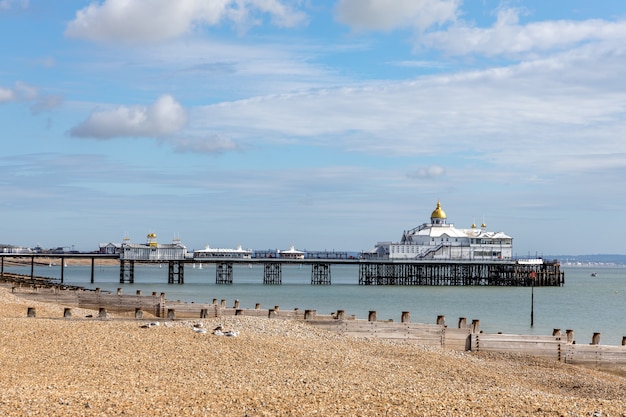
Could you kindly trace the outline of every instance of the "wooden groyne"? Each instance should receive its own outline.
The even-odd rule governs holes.
[[[589,343],[576,343],[573,330],[569,329],[564,332],[555,328],[552,335],[491,334],[480,331],[480,320],[468,321],[464,318],[459,318],[455,326],[447,326],[445,316],[438,316],[433,324],[410,322],[410,312],[402,312],[400,321],[378,320],[375,311],[370,311],[367,320],[359,319],[340,310],[328,315],[320,315],[314,310],[283,310],[278,306],[262,309],[259,303],[249,309],[241,308],[237,299],[228,307],[225,300],[214,299],[212,303],[189,303],[167,300],[164,293],[144,295],[139,291],[134,295],[124,295],[119,289],[117,293],[104,293],[100,291],[73,291],[56,288],[42,288],[14,287],[12,291],[20,297],[36,301],[51,302],[66,306],[64,317],[72,318],[71,307],[90,309],[99,312],[93,317],[108,318],[108,312],[122,313],[140,320],[149,316],[164,320],[215,318],[234,316],[251,316],[272,319],[284,319],[297,320],[325,330],[353,337],[390,340],[459,351],[510,353],[548,358],[564,363],[583,366],[626,376],[626,336],[622,337],[622,346],[600,345],[600,333],[592,334]],[[27,316],[36,317],[36,308],[28,308]]]

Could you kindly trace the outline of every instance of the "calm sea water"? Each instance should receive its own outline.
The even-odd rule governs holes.
[[[160,268],[156,265],[135,267],[135,284],[119,284],[119,266],[95,266],[95,284],[90,284],[90,266],[67,266],[64,272],[64,283],[112,291],[122,288],[125,294],[165,292],[168,300],[209,303],[214,299],[225,299],[228,307],[238,299],[242,308],[253,308],[257,302],[264,308],[279,306],[283,309],[313,309],[324,315],[342,309],[347,314],[366,320],[370,310],[375,310],[378,318],[399,321],[403,311],[410,311],[411,322],[434,323],[438,315],[445,315],[448,326],[456,327],[459,317],[465,317],[468,322],[479,318],[482,330],[491,333],[551,334],[554,328],[574,330],[576,343],[590,343],[593,332],[601,332],[601,344],[619,345],[626,334],[626,267],[601,267],[561,266],[565,273],[566,286],[537,288],[507,287],[374,286],[358,286],[358,267],[349,265],[331,266],[332,286],[310,286],[311,269],[309,265],[282,265],[282,285],[263,285],[263,266],[234,266],[234,285],[215,285],[215,265],[205,264],[202,269],[185,266],[185,285],[167,284],[167,264]],[[60,277],[60,266],[35,267],[35,275]],[[530,327],[531,291],[534,291],[534,326]],[[30,273],[29,267],[5,268],[6,271]],[[591,277],[593,271],[597,276]]]

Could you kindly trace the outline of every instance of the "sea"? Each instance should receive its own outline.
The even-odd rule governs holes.
[[[282,310],[295,308],[316,310],[320,314],[329,314],[341,309],[349,316],[367,320],[370,311],[376,311],[377,319],[400,321],[403,312],[410,312],[410,322],[435,323],[438,316],[443,315],[448,327],[457,327],[459,318],[465,318],[468,324],[476,319],[480,321],[481,330],[488,333],[551,335],[554,329],[573,330],[576,343],[590,343],[595,332],[601,333],[601,345],[620,345],[626,333],[626,266],[588,265],[562,265],[560,269],[565,272],[565,285],[561,287],[419,286],[358,286],[358,265],[331,265],[331,285],[311,285],[311,266],[306,264],[282,265],[282,285],[263,285],[263,265],[246,264],[233,266],[233,285],[216,284],[216,270],[213,264],[198,265],[194,268],[189,264],[185,265],[184,284],[167,284],[168,276],[167,264],[135,264],[134,284],[119,284],[120,267],[95,265],[95,282],[91,283],[91,266],[65,266],[64,271],[64,283],[114,292],[121,287],[123,294],[134,294],[140,289],[144,295],[165,293],[167,299],[198,303],[212,303],[214,299],[225,300],[229,308],[239,299],[240,308],[254,308],[258,302],[263,310],[279,306]],[[61,278],[61,265],[35,266],[34,275]],[[23,267],[5,267],[6,272],[31,273],[30,265]]]

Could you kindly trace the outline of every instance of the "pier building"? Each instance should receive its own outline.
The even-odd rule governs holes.
[[[187,254],[187,250],[186,246],[182,244],[180,238],[175,238],[171,244],[159,244],[155,233],[152,232],[147,235],[147,240],[145,244],[138,244],[130,243],[130,239],[126,237],[121,245],[119,257],[120,261],[120,283],[134,283],[134,271],[135,261],[150,262],[157,262],[166,261],[168,265],[168,283],[172,283],[176,282],[180,284],[184,283],[184,264]]]
[[[429,223],[424,223],[403,233],[399,242],[378,242],[373,249],[362,253],[364,259],[417,260],[512,260],[512,244],[513,238],[503,232],[492,232],[487,230],[484,222],[479,229],[474,223],[469,229],[460,229],[447,222],[447,215],[438,201],[437,205],[431,214]]]
[[[238,245],[236,249],[224,248],[211,248],[208,244],[204,249],[198,250],[193,251],[193,259],[199,261],[210,259],[234,259],[252,259],[252,249],[243,249],[241,245]]]

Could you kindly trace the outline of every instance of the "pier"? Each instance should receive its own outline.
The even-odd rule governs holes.
[[[534,263],[522,263],[512,260],[382,260],[336,258],[330,259],[283,259],[279,258],[223,259],[202,259],[201,262],[192,258],[174,259],[127,259],[117,254],[0,254],[0,274],[4,275],[5,259],[9,258],[13,264],[30,265],[30,278],[35,280],[34,265],[42,265],[42,259],[59,259],[61,271],[59,283],[64,284],[64,267],[67,259],[77,259],[88,260],[91,265],[90,283],[95,283],[95,262],[101,260],[112,260],[120,263],[120,284],[133,283],[136,264],[152,264],[167,265],[167,284],[184,284],[185,265],[208,264],[215,264],[215,283],[227,285],[235,283],[234,265],[263,265],[263,276],[258,278],[264,285],[282,285],[282,267],[289,264],[306,265],[311,268],[311,285],[332,285],[332,267],[336,265],[358,265],[359,273],[354,282],[360,285],[459,286],[523,286],[527,287],[560,286],[564,285],[565,277],[557,260]]]

